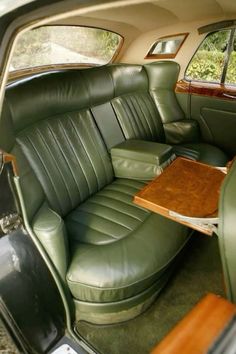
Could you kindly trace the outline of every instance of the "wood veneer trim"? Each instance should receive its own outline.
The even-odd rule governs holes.
[[[143,199],[138,197],[139,196],[135,196],[134,199],[134,203],[153,212],[157,213],[171,220],[182,224],[188,227],[204,234],[208,236],[212,236],[213,234],[213,230],[207,229],[198,225],[188,222],[181,220],[176,217],[170,215],[168,210],[156,205],[156,204],[148,202]]]
[[[220,187],[225,177],[225,173],[211,166],[184,158],[178,157],[173,163],[164,170],[162,174],[157,177],[140,191],[136,195],[137,197],[142,198],[151,204],[155,205],[156,204],[159,210],[160,207],[190,217],[201,217],[199,218],[209,217],[217,211],[219,194]]]
[[[218,211],[218,202],[221,185],[225,177],[225,173],[212,166],[180,157],[178,157],[172,164],[165,169],[161,175],[156,178],[137,193],[134,197],[134,203],[156,213],[175,221],[190,227],[207,235],[211,236],[213,232],[213,227],[204,227],[204,225],[198,224],[192,220],[187,220],[177,216],[170,212],[176,213],[186,217],[195,218],[201,218],[203,224],[205,218],[213,218],[217,217]]]
[[[17,167],[16,157],[14,155],[3,152],[3,161],[4,165],[6,163],[11,163],[12,165],[13,172],[15,176],[19,176],[18,165]]]
[[[236,306],[227,301],[213,294],[209,294],[201,300],[177,325],[152,351],[151,354],[177,354],[181,353],[202,354],[207,352],[207,350],[236,313]]]
[[[195,81],[190,82],[185,80],[181,80],[176,83],[175,92],[178,93],[185,93],[195,95],[199,95],[204,96],[213,97],[226,100],[236,100],[236,86],[214,83],[199,82]],[[227,95],[231,95],[233,97],[227,97]]]
[[[189,93],[190,87],[190,82],[185,80],[181,80],[177,82],[175,88],[175,92],[178,93]]]

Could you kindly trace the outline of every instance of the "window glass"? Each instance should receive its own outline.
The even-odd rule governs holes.
[[[232,51],[230,55],[227,71],[225,81],[226,84],[236,84],[236,37],[235,35],[234,39]]]
[[[16,46],[11,63],[10,70],[12,71],[46,65],[75,63],[76,64],[91,64],[100,65],[108,63],[112,59],[118,48],[122,39],[118,34],[104,30],[95,28],[72,26],[44,26],[24,33],[19,39]]]
[[[220,82],[221,80],[224,64],[225,58],[225,54],[230,34],[230,30],[222,30],[224,31],[215,32],[208,35],[202,43],[195,54],[190,63],[186,71],[186,78],[190,80],[194,80],[214,82]]]
[[[187,37],[189,33],[185,33],[183,34],[175,35],[161,38],[157,40],[151,48],[148,53],[146,57],[146,58],[151,57],[162,57],[160,56],[172,58],[175,57],[182,44]]]

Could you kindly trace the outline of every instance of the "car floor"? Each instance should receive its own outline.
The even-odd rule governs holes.
[[[17,350],[12,342],[12,341],[5,330],[1,321],[0,319],[0,354],[19,354],[18,350]]]
[[[149,353],[153,346],[163,338],[171,329],[206,293],[211,292],[220,295],[225,296],[223,288],[223,278],[220,257],[218,248],[217,237],[209,237],[195,232],[192,237],[175,274],[161,293],[154,304],[143,314],[134,319],[127,322],[114,325],[101,326],[89,324],[85,322],[80,322],[77,327],[78,332],[102,354],[142,354]]]

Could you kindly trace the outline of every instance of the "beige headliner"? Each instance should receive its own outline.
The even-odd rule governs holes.
[[[141,0],[136,4],[129,4],[129,1],[124,1],[124,5],[113,9],[99,10],[88,13],[90,15],[71,18],[59,22],[64,24],[85,25],[105,28],[121,34],[125,40],[121,51],[116,61],[131,63],[140,63],[149,62],[144,57],[155,40],[162,36],[167,35],[184,32],[190,32],[189,36],[175,59],[181,66],[181,72],[180,77],[182,77],[189,61],[203,37],[198,35],[197,28],[203,25],[229,18],[236,18],[236,0],[145,0]]]

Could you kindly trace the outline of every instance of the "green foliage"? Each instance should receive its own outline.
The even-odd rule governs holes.
[[[236,51],[233,51],[231,54],[231,55],[227,71],[226,78],[225,82],[229,84],[236,84]]]
[[[96,36],[97,48],[97,53],[99,53],[99,57],[100,56],[104,57],[108,62],[114,54],[119,44],[119,38],[117,34],[111,32],[105,31],[98,31]]]
[[[207,51],[203,50],[197,53],[192,60],[188,68],[186,73],[186,77],[193,80],[207,81],[216,82],[220,82],[222,74],[224,63],[224,53],[218,52],[212,52]],[[230,54],[231,55],[227,71],[226,79],[226,83],[236,84],[236,50]]]
[[[221,31],[213,33],[207,36],[200,47],[199,50],[216,51],[223,52],[225,51],[227,46],[230,34],[230,30],[223,30],[225,31]]]
[[[224,66],[225,56],[225,51],[226,51],[230,34],[230,30],[225,30],[223,31],[215,32],[206,37],[206,38],[201,45],[189,65],[186,74],[187,78],[195,80],[214,82],[220,82]],[[236,53],[234,50],[231,55],[226,78],[226,82],[231,83],[236,83]]]
[[[15,48],[14,54],[11,63],[11,65],[15,68],[35,67],[34,66],[47,64],[48,60],[48,56],[47,54],[49,50],[50,44],[49,45],[50,36],[48,31],[46,27],[43,27],[33,31],[29,31],[20,36],[20,37]]]
[[[194,80],[213,81],[219,82],[221,78],[223,68],[224,60],[224,53],[218,52],[211,52],[204,50],[202,50],[197,52],[197,53],[192,60],[187,70],[186,75],[189,78]]]

